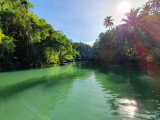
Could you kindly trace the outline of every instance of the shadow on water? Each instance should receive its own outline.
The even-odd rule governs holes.
[[[66,97],[69,93],[69,89],[71,89],[74,79],[79,77],[83,80],[82,76],[85,76],[89,73],[85,72],[85,68],[88,72],[89,70],[94,71],[95,78],[98,84],[102,89],[105,94],[106,104],[110,106],[110,111],[113,116],[130,116],[131,118],[148,119],[153,119],[160,118],[160,89],[159,87],[160,83],[158,78],[154,78],[146,74],[142,73],[138,66],[110,66],[103,64],[95,64],[87,62],[78,62],[71,64],[68,68],[63,66],[58,70],[67,69],[69,70],[66,72],[45,76],[39,78],[37,77],[20,82],[8,86],[0,87],[0,101],[4,102],[12,96],[18,94],[36,87],[37,86],[41,86],[42,90],[40,92],[52,89],[52,88],[59,87],[65,92],[65,96],[55,97],[49,99],[45,103],[41,101],[41,103],[46,104],[45,106],[48,106],[46,111],[42,113],[47,115],[49,110],[53,110],[55,107],[58,101],[63,100],[60,102],[65,102]],[[54,90],[47,94],[51,97],[53,91],[57,96],[62,92],[58,92]],[[40,100],[48,96],[44,93],[41,93],[41,97],[38,99]],[[68,86],[63,85],[64,83],[69,84]],[[63,86],[56,86],[60,84]],[[134,100],[136,104],[133,105]],[[127,101],[129,103],[124,103]]]
[[[7,86],[1,87],[0,90],[0,97],[6,98],[10,97],[15,94],[18,94],[20,92],[26,91],[26,90],[36,86],[39,85],[43,84],[44,87],[42,88],[47,89],[50,87],[52,87],[56,85],[57,84],[62,84],[70,82],[73,82],[73,80],[77,75],[78,77],[78,73],[73,73],[65,72],[57,75],[47,76],[46,76],[39,78],[34,78],[30,79],[20,82],[18,82],[18,83]]]
[[[56,74],[45,76],[38,78],[27,79],[27,80],[10,85],[6,86],[0,88],[0,107],[1,105],[0,112],[0,118],[5,119],[11,119],[11,118],[16,120],[19,119],[26,119],[26,115],[28,119],[41,119],[50,120],[49,116],[49,112],[54,110],[57,104],[64,104],[69,94],[72,87],[73,82],[74,78],[79,76],[82,74],[78,72],[72,71],[65,72],[58,74]],[[18,105],[18,109],[14,112],[16,116],[16,118],[14,118],[14,113],[13,115],[8,112],[9,108],[11,110],[9,111],[14,111],[14,105]],[[19,95],[17,96],[18,102],[20,102],[23,98],[24,100],[22,103],[15,103],[14,99],[14,95]],[[20,101],[19,97],[20,99],[19,92],[22,96],[22,98]],[[58,119],[55,114],[53,119]],[[10,99],[10,106],[9,106],[7,101],[9,101]],[[17,115],[20,111],[21,115]],[[28,107],[27,108],[27,109],[24,108]]]
[[[111,66],[104,64],[96,64],[84,62],[82,63],[78,63],[73,67],[77,67],[81,69],[90,69],[95,70],[97,74],[95,74],[96,79],[97,81],[100,85],[103,91],[106,93],[107,103],[111,107],[110,111],[114,111],[111,114],[115,116],[124,115],[132,117],[130,118],[149,119],[153,119],[160,118],[160,80],[159,78],[155,78],[152,76],[150,76],[142,71],[141,70],[138,66],[125,66],[111,65]],[[101,78],[101,74],[105,74],[106,78]],[[136,105],[132,105],[135,101]],[[108,96],[112,94],[112,97]],[[123,103],[124,101],[129,103]],[[126,112],[130,110],[130,113]]]

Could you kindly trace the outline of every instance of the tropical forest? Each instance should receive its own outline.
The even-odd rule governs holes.
[[[160,0],[148,0],[138,7],[129,8],[123,14],[125,18],[121,18],[121,24],[117,25],[114,14],[103,17],[102,22],[97,25],[103,25],[105,32],[99,32],[92,45],[82,40],[78,42],[67,35],[63,30],[59,30],[48,22],[45,17],[41,18],[34,13],[36,7],[30,2],[34,0],[0,0],[0,120],[83,120],[118,120],[129,120],[133,119],[140,120],[153,120],[160,119]],[[46,0],[49,9],[49,3],[68,5],[67,2],[76,3],[72,0],[60,0],[59,2],[56,0]],[[122,1],[122,5],[121,10],[125,10],[131,0]],[[97,3],[97,0],[93,0],[92,3],[86,3],[88,9],[92,4]],[[65,16],[61,15],[57,9],[56,13],[63,18],[65,23]],[[110,0],[101,0],[104,1],[110,6]],[[77,35],[83,33],[83,31],[78,31]],[[80,6],[80,11],[83,11],[83,6]],[[74,17],[69,19],[74,21]],[[81,19],[82,15],[77,18]],[[80,1],[85,3],[85,0]],[[88,33],[88,36],[93,35]],[[37,0],[36,3],[41,2]],[[59,9],[65,9],[63,7]],[[67,11],[67,9],[62,12]],[[98,19],[98,17],[93,19]],[[87,29],[87,27],[82,30]]]

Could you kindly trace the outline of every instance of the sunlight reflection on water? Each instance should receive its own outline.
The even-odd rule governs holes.
[[[119,102],[120,113],[125,116],[127,116],[131,118],[135,118],[136,117],[137,105],[136,101],[127,99],[120,99]]]

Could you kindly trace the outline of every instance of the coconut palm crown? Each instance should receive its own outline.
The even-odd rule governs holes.
[[[142,9],[142,13],[146,12],[149,13],[151,9],[151,6],[149,2],[147,2],[147,3],[143,5]]]
[[[146,15],[147,17],[148,13],[144,12],[146,13],[142,13],[138,12],[140,11],[140,8],[135,9],[134,7],[133,9],[131,8],[130,12],[125,14],[127,17],[127,19],[122,19],[123,22],[125,22],[125,24],[122,24],[122,26],[128,28],[129,30],[133,30],[136,29],[136,26],[141,24],[138,24],[143,21]]]
[[[149,0],[149,2],[151,6],[152,9],[155,10],[159,10],[160,8],[160,0]]]
[[[112,18],[112,16],[108,16],[103,20],[105,20],[103,24],[106,28],[109,27],[109,31],[111,26],[111,29],[114,24],[113,21],[115,20],[110,18]]]

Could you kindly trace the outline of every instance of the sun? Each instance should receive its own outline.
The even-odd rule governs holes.
[[[124,13],[129,9],[129,3],[127,2],[122,2],[119,6],[119,12]]]

